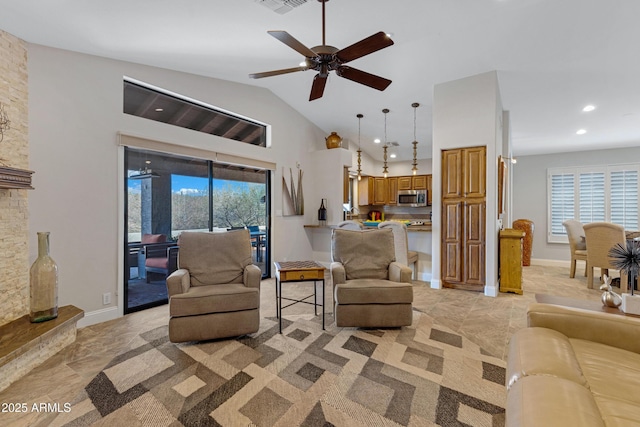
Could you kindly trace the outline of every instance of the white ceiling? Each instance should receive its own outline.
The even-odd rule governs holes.
[[[348,64],[353,67],[394,80],[383,93],[331,74],[323,98],[309,103],[308,99],[314,72],[308,71],[255,80],[247,78],[250,73],[297,66],[303,57],[268,34],[266,30],[284,30],[309,47],[321,44],[321,3],[313,0],[282,16],[251,0],[120,0],[98,1],[74,0],[0,0],[0,28],[29,42],[266,87],[328,133],[334,131],[357,143],[358,113],[362,113],[362,149],[381,159],[383,149],[371,141],[376,137],[384,138],[384,108],[391,109],[387,117],[387,140],[400,142],[397,160],[410,159],[413,136],[413,101],[421,104],[417,111],[418,158],[431,158],[431,137],[432,93],[435,84],[497,69],[504,109],[511,111],[513,154],[521,155],[631,146],[640,144],[640,57],[638,53],[640,0],[333,0],[327,3],[327,44],[342,48],[381,30],[392,34],[394,45]],[[590,114],[580,111],[588,103],[598,107]],[[586,135],[576,136],[577,129],[587,129]]]

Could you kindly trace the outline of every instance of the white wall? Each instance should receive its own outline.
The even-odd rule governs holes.
[[[640,147],[615,149],[587,151],[518,157],[518,163],[513,166],[514,189],[513,194],[513,220],[521,218],[533,220],[535,226],[532,253],[532,258],[540,260],[570,260],[570,256],[568,244],[558,243],[547,243],[547,169],[557,167],[575,167],[599,165],[613,165],[640,161]]]
[[[477,146],[487,146],[486,248],[485,295],[497,296],[497,237],[498,233],[497,214],[497,156],[502,154],[502,109],[496,71],[484,73],[434,86],[432,171],[433,175],[433,203],[432,210],[433,248],[432,252],[433,272],[432,287],[441,287],[440,248],[441,232],[441,181],[442,167],[441,150]]]
[[[274,162],[277,166],[273,180],[273,260],[311,257],[312,249],[303,227],[308,217],[276,217],[275,213],[281,206],[281,169],[296,168],[297,162],[305,172],[304,184],[307,213],[315,210],[320,191],[313,184],[312,152],[324,149],[324,133],[269,91],[251,86],[34,45],[28,45],[30,167],[34,171],[34,191],[29,192],[30,259],[36,259],[35,231],[51,231],[51,253],[60,268],[59,305],[73,304],[90,313],[107,311],[110,318],[123,307],[102,306],[102,293],[122,293],[121,255],[123,239],[121,201],[124,187],[119,172],[123,152],[117,146],[118,132],[225,153]],[[123,76],[128,76],[272,125],[272,148],[262,148],[123,114]]]

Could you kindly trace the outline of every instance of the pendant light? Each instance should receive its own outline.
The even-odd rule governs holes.
[[[383,112],[385,116],[384,123],[384,135],[383,158],[383,175],[386,179],[388,175],[387,154],[388,147],[387,136],[387,114],[390,110],[385,108],[381,111]]]
[[[363,118],[363,114],[357,114],[358,122],[358,140],[357,161],[357,177],[358,181],[360,181],[362,177],[361,172],[361,152],[362,154],[361,145],[361,119]]]
[[[416,136],[416,110],[418,106],[419,108],[420,103],[413,103],[412,106],[414,109],[414,139],[412,143],[413,147],[413,153],[412,174],[416,176],[418,170],[417,165],[417,146],[418,142]]]

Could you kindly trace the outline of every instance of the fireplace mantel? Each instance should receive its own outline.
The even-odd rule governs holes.
[[[4,167],[0,166],[0,189],[33,189],[32,185],[32,177],[33,171],[20,169],[9,167]]]

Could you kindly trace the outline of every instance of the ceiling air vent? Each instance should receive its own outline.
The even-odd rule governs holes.
[[[307,3],[308,0],[256,0],[254,1],[265,6],[279,14],[284,14],[292,10],[297,7]]]

